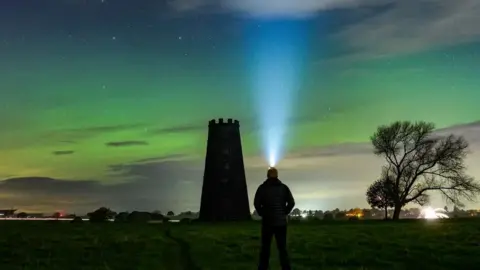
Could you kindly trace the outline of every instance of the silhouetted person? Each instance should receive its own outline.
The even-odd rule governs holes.
[[[278,171],[274,168],[269,168],[267,175],[268,179],[258,187],[254,200],[254,206],[259,216],[262,216],[261,243],[261,249],[258,270],[268,269],[269,265],[271,240],[274,235],[277,246],[281,265],[283,270],[287,270],[291,269],[286,247],[287,225],[287,216],[292,210],[295,204],[294,199],[290,190],[287,185],[283,184],[278,178]]]

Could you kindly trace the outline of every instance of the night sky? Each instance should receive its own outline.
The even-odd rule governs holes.
[[[0,180],[0,208],[16,208],[26,211],[54,212],[59,210],[82,213],[104,205],[115,210],[197,211],[199,207],[208,120],[221,117],[240,119],[250,197],[265,177],[266,163],[263,157],[255,98],[258,90],[251,90],[253,43],[275,25],[276,30],[284,22],[301,20],[302,42],[302,65],[298,77],[300,84],[289,123],[286,155],[278,166],[281,180],[289,185],[300,208],[319,209],[366,207],[365,190],[379,176],[382,160],[373,155],[369,139],[378,125],[398,120],[424,120],[434,122],[442,131],[463,135],[470,141],[472,152],[467,161],[470,175],[480,178],[480,72],[480,2],[476,0],[366,0],[350,1],[316,0],[279,1],[229,0],[2,0],[0,7]],[[443,207],[445,203],[434,198],[432,206]]]

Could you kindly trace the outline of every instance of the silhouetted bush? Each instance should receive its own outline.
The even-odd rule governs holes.
[[[359,217],[357,216],[352,216],[347,219],[350,221],[358,221],[359,219]]]
[[[135,211],[131,213],[130,213],[127,218],[128,222],[137,223],[146,223],[150,221],[151,219],[151,214],[148,212],[143,212]]]
[[[325,213],[323,219],[323,220],[328,221],[334,220],[334,217],[332,213]]]
[[[105,207],[102,207],[90,213],[88,213],[90,223],[91,222],[104,222],[115,217],[116,216],[115,212],[111,211],[110,209]]]
[[[128,221],[128,219],[129,213],[127,212],[122,212],[118,213],[115,217],[114,222],[119,223],[123,223]]]
[[[151,212],[151,220],[156,221],[163,221],[164,217],[164,215],[161,215],[163,214],[157,212],[153,212],[152,214]]]
[[[78,216],[74,217],[70,222],[71,223],[82,223],[84,222],[82,218]]]

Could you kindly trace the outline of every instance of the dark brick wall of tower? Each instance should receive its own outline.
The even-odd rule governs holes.
[[[229,119],[225,121],[221,118],[217,121],[212,119],[209,123],[209,127],[202,192],[201,199],[200,214],[199,219],[205,221],[222,221],[245,220],[251,219],[244,165],[240,132],[240,126],[238,120]]]

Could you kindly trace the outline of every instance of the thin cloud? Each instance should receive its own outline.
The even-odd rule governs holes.
[[[480,151],[480,121],[475,122],[462,124],[449,127],[436,130],[436,134],[442,136],[450,134],[454,134],[458,136],[463,136],[469,143],[473,151]]]
[[[453,1],[437,0],[396,0],[389,8],[379,13],[373,10],[370,11],[370,16],[359,21],[351,24],[333,36],[333,40],[341,44],[345,44],[348,49],[347,59],[365,59],[400,54],[414,53],[434,48],[439,48],[471,42],[480,40],[480,16],[480,2],[476,0],[457,0]],[[352,9],[352,13],[357,12]]]
[[[436,130],[439,132],[457,131],[460,130],[480,129],[480,121],[475,121],[475,122],[460,124],[444,128]],[[480,138],[480,134],[479,132],[479,136]]]
[[[62,150],[58,151],[53,151],[52,154],[55,155],[70,155],[75,153],[75,151],[71,150]]]
[[[69,194],[76,193],[76,194],[92,192],[92,191],[97,189],[101,186],[97,181],[64,180],[45,177],[37,177],[34,176],[30,177],[11,178],[0,181],[0,192],[4,193],[5,192],[14,193],[21,192],[19,193],[38,194],[44,194],[46,193],[54,195],[63,194]]]
[[[175,160],[184,159],[188,157],[186,154],[173,154],[169,155],[156,157],[147,158],[134,161],[133,163],[138,163],[155,162],[159,162],[164,161]]]
[[[117,142],[109,142],[105,143],[106,146],[113,147],[119,147],[136,146],[143,146],[148,145],[148,142],[146,141],[119,141]]]
[[[182,133],[189,132],[202,131],[207,130],[208,126],[208,124],[206,123],[202,125],[198,124],[192,124],[186,125],[174,126],[163,128],[155,129],[151,129],[150,132],[151,133],[158,135],[173,133]]]
[[[266,0],[262,1],[252,0],[244,0],[240,1],[236,0],[172,0],[169,5],[178,12],[193,12],[197,11],[208,12],[231,12],[243,15],[257,17],[306,17],[311,16],[320,11],[341,8],[354,8],[362,6],[373,6],[392,1],[390,0],[338,0],[298,0],[294,1],[288,0]]]

